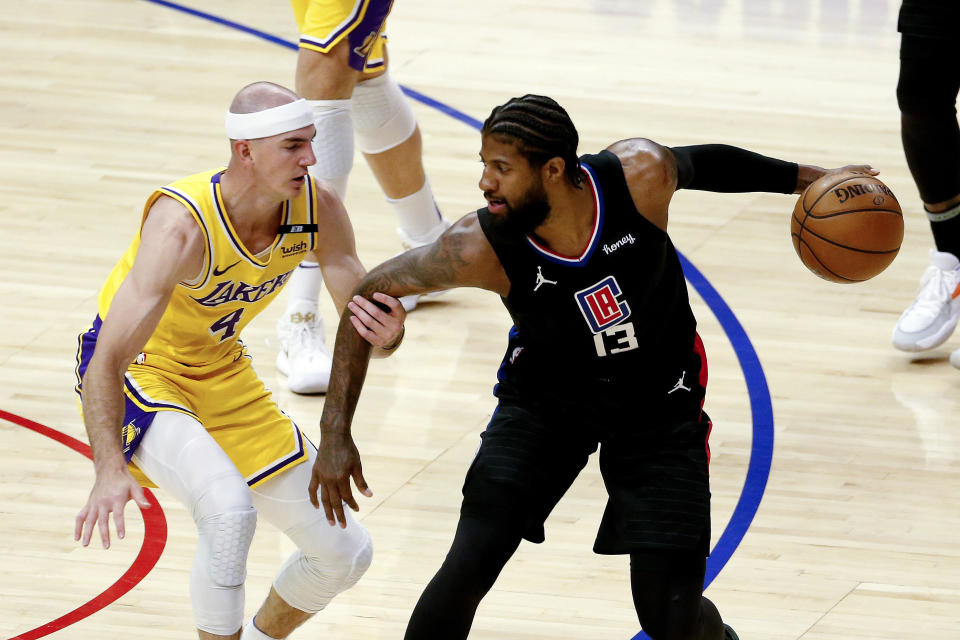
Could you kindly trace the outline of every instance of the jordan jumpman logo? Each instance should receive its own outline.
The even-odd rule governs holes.
[[[684,385],[683,383],[686,371],[683,371],[679,379],[673,389],[668,392],[668,395],[676,391],[681,390],[691,391],[691,388]]]
[[[541,270],[541,266],[537,266],[538,272],[536,278],[536,283],[534,289],[534,293],[539,289],[541,285],[546,284],[557,284],[557,281],[546,279],[543,275]]]

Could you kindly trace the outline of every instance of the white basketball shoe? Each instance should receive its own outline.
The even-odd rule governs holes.
[[[916,299],[910,307],[903,312],[893,332],[892,341],[894,346],[900,350],[912,352],[921,351],[933,348],[945,342],[953,332],[960,317],[960,261],[954,254],[930,250],[930,264],[923,274]]]
[[[305,301],[292,306],[285,315],[278,320],[277,329],[280,347],[276,363],[277,369],[286,376],[290,390],[299,394],[320,394],[328,391],[332,365],[332,357],[324,342],[324,324],[318,313],[315,303]]]
[[[421,237],[415,238],[406,233],[402,228],[397,228],[397,233],[401,240],[402,245],[405,251],[430,244],[435,241],[445,231],[450,227],[450,223],[443,218],[438,225],[425,236]],[[416,308],[421,297],[421,294],[412,294],[407,296],[403,296],[399,299],[405,311],[410,312]],[[445,290],[423,294],[423,297],[433,297],[443,294]]]
[[[950,363],[955,367],[960,369],[960,348],[951,353],[950,359]]]

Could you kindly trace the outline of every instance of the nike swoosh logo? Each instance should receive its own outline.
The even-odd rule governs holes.
[[[238,259],[238,261],[226,267],[222,270],[220,270],[215,266],[213,270],[213,276],[216,277],[221,275],[225,273],[232,268],[241,262]]]

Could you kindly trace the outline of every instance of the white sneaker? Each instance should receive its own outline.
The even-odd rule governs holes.
[[[442,219],[440,223],[429,233],[424,237],[414,238],[408,234],[401,228],[397,228],[397,233],[401,240],[401,243],[405,251],[432,243],[445,231],[452,225],[446,219]],[[410,312],[416,308],[421,297],[432,298],[443,294],[447,290],[443,290],[424,294],[413,294],[406,296],[402,296],[399,300],[405,311]]]
[[[960,348],[951,353],[950,358],[950,363],[956,368],[960,369]]]
[[[947,340],[954,330],[960,317],[960,260],[952,254],[930,250],[930,263],[922,277],[916,300],[900,317],[892,335],[893,345],[900,350],[914,352],[934,348]]]
[[[315,304],[311,302],[293,307],[277,322],[277,330],[280,346],[276,363],[277,369],[286,376],[290,390],[299,394],[320,394],[328,391],[332,365],[332,357],[324,342],[324,324],[317,311]]]

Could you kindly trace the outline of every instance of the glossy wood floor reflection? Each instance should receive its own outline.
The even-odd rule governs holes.
[[[494,105],[527,92],[550,94],[568,108],[581,133],[581,152],[593,152],[622,137],[644,136],[672,145],[723,141],[787,159],[827,166],[873,163],[904,205],[908,233],[900,256],[880,278],[855,286],[831,285],[807,273],[793,252],[788,234],[792,196],[681,193],[672,208],[671,232],[677,246],[705,275],[743,324],[765,372],[776,422],[772,469],[756,519],[708,593],[744,640],[955,639],[960,636],[960,374],[945,359],[960,337],[916,360],[891,348],[888,334],[912,297],[932,242],[900,149],[896,99],[897,41],[894,0],[554,0],[462,2],[399,0],[388,25],[393,74],[401,83],[481,120]],[[238,87],[262,78],[293,86],[294,52],[225,26],[142,0],[0,1],[0,264],[0,408],[85,440],[72,392],[76,337],[95,314],[95,293],[136,229],[143,201],[154,187],[226,161],[222,114]],[[364,579],[292,637],[362,640],[401,638],[412,607],[445,555],[458,514],[461,481],[494,405],[491,391],[510,321],[495,295],[460,289],[421,307],[409,318],[407,342],[395,357],[372,365],[354,428],[374,497],[363,501],[360,518],[373,534],[377,557]],[[92,465],[73,450],[0,419],[0,638],[14,637],[68,612],[103,591],[131,564],[139,549],[143,526],[135,510],[127,509],[132,533],[108,552],[72,543],[72,520],[92,485]],[[548,521],[546,545],[524,544],[481,606],[471,639],[630,639],[639,629],[630,599],[626,558],[594,556],[590,550],[605,498],[602,480],[592,462]],[[82,640],[110,637],[192,638],[188,580],[196,532],[189,516],[171,497],[157,493],[170,527],[167,546],[156,568],[122,599],[50,636]],[[711,363],[707,407],[712,417],[714,538],[723,532],[740,498],[753,441],[747,385],[730,340],[706,304],[690,290]],[[477,132],[445,114],[415,102],[432,186],[446,217],[455,218],[480,206]],[[359,153],[347,200],[364,262],[371,266],[399,250],[394,220]],[[274,368],[273,335],[279,304],[257,319],[245,336],[259,371],[284,407],[313,438],[324,399],[291,395]],[[288,2],[208,0],[196,8],[295,41],[296,31]],[[247,611],[254,612],[291,545],[277,531],[263,524],[250,554]]]

